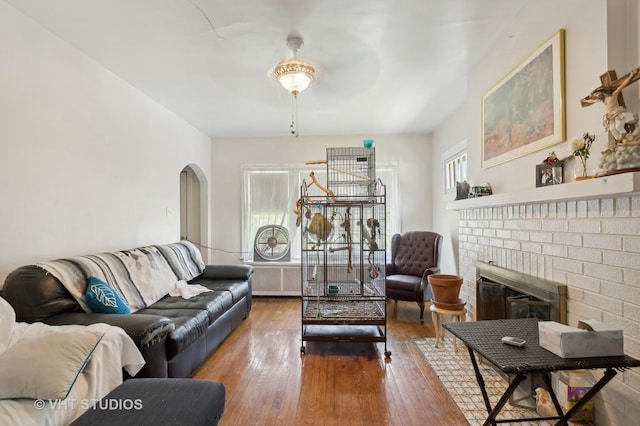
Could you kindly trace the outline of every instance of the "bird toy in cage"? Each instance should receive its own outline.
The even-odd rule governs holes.
[[[333,225],[320,213],[315,213],[312,218],[312,211],[306,205],[304,215],[308,219],[313,218],[308,231],[318,236],[319,240],[325,240],[331,231]],[[319,183],[312,170],[309,175],[313,182],[306,184],[305,189],[310,187],[311,185],[315,185],[329,196],[331,203],[335,203],[335,196],[333,192]],[[296,216],[296,226],[300,226],[302,221],[302,216],[303,198],[299,198],[296,202],[296,205],[293,211]]]
[[[348,253],[347,272],[349,275],[352,271],[352,243],[351,226],[350,221],[351,223],[351,207],[347,207],[345,214],[345,219],[341,225],[345,230],[345,238],[346,240]]]
[[[379,248],[376,239],[380,232],[380,224],[378,220],[374,218],[368,218],[366,224],[366,225],[370,230],[369,232],[364,226],[362,229],[367,242],[369,247],[368,261],[369,265],[368,269],[370,278],[374,279],[378,277],[380,273],[378,266],[373,263],[373,257],[374,251]]]
[[[328,195],[332,204],[336,201],[334,192],[321,184],[319,182],[315,176],[315,174],[312,170],[309,175],[312,181],[313,182],[309,184],[308,183],[307,188],[311,186],[313,184],[319,188],[322,191]]]
[[[296,226],[300,226],[301,225],[302,215],[302,206],[303,208],[302,198],[299,198],[296,202],[296,203],[295,207],[293,211],[296,216]],[[307,206],[303,206],[305,207],[305,214],[304,214],[307,219],[311,218],[311,211]]]

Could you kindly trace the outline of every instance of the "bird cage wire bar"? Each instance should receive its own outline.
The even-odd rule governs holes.
[[[302,223],[303,271],[303,295],[307,296],[324,295],[338,296],[342,295],[371,297],[375,296],[384,297],[384,281],[379,279],[387,260],[382,258],[386,239],[384,223],[385,204],[345,204],[337,202],[333,204],[314,204],[309,209]],[[350,234],[347,237],[346,225]]]

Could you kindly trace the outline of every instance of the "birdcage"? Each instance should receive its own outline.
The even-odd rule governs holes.
[[[301,228],[302,328],[302,341],[301,352],[305,353],[304,341],[354,341],[385,342],[384,357],[391,357],[391,352],[387,350],[385,277],[386,257],[386,188],[375,176],[375,151],[370,148],[328,148],[327,153],[327,181],[326,196],[312,196],[309,191],[312,185],[321,186],[321,182],[313,180],[312,184],[302,183],[298,211]]]

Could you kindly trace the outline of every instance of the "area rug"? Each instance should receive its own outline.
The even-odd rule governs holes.
[[[444,343],[440,343],[439,348],[435,348],[435,338],[414,338],[413,340],[452,398],[463,413],[470,425],[482,425],[487,417],[487,412],[479,386],[477,382],[467,348],[458,340],[458,353],[454,352],[452,339],[446,336]],[[493,407],[507,389],[507,382],[490,366],[479,362],[479,367],[484,379],[486,388]],[[498,419],[513,419],[525,417],[533,417],[537,415],[534,409],[523,408],[507,403],[499,414]],[[534,425],[538,426],[552,424],[546,421],[531,421],[518,423],[524,425]],[[523,400],[517,405],[526,405],[528,401],[532,404],[533,400],[527,401]]]

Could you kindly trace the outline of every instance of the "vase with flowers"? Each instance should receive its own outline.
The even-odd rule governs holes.
[[[594,176],[590,176],[587,171],[587,160],[590,154],[590,149],[592,145],[595,140],[595,136],[588,133],[584,133],[582,138],[573,140],[571,145],[572,155],[580,159],[580,168],[577,170],[575,178],[578,181],[592,178]]]

